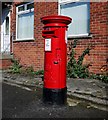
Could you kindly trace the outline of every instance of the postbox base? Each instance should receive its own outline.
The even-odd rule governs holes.
[[[67,87],[60,89],[49,89],[44,87],[43,90],[43,102],[46,104],[52,104],[61,105],[65,105],[67,102]]]

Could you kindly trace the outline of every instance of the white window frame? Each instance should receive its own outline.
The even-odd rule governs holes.
[[[30,4],[35,3],[33,2],[28,2],[30,3],[23,4],[16,7],[16,41],[29,40],[34,40],[34,36],[33,36],[30,38],[24,38],[18,39],[18,33],[17,35],[18,29],[18,15],[28,13],[31,11],[32,13],[34,10],[34,8],[27,10],[27,5]],[[22,6],[24,6],[24,9],[26,10],[18,12],[18,8]],[[33,31],[34,33],[34,30]]]
[[[74,2],[72,3],[77,2],[84,2],[84,0],[58,0],[58,15],[61,15],[60,10],[60,5],[66,4],[69,3],[70,3]],[[89,32],[91,31],[87,32],[89,33],[75,35],[69,35],[66,37],[71,38],[76,38],[87,37],[91,37]],[[87,2],[88,1],[89,3],[89,0],[85,1]]]

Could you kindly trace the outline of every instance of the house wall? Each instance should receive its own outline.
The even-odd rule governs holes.
[[[90,4],[90,29],[91,37],[85,38],[78,38],[78,41],[76,49],[75,47],[76,52],[76,56],[75,54],[76,60],[78,57],[88,45],[92,43],[93,47],[88,56],[87,54],[84,60],[84,64],[91,64],[91,66],[89,68],[90,72],[97,73],[101,73],[102,71],[102,66],[107,64],[108,60],[108,55],[107,57],[108,49],[108,34],[107,30],[108,22],[107,16],[108,12],[108,2],[92,2]],[[34,36],[35,40],[33,41],[15,41],[13,44],[13,51],[15,58],[17,58],[19,59],[21,64],[26,67],[33,66],[34,70],[36,70],[43,69],[44,65],[44,43],[43,39],[41,35],[43,25],[41,22],[40,18],[47,15],[57,15],[58,13],[58,3],[56,3],[50,2],[52,3],[45,2],[47,3],[41,2],[35,2],[34,5]],[[13,5],[12,12],[11,17],[12,15],[12,22],[11,20],[12,25],[11,28],[11,33],[12,31],[15,36],[16,30],[16,7],[14,7],[20,3],[14,3]],[[73,39],[69,39],[68,42],[68,46],[67,50],[69,53],[69,46],[72,41],[73,43]],[[14,35],[14,40],[16,39]]]
[[[90,50],[90,54],[85,56],[84,61],[83,65],[84,64],[90,64],[91,66],[89,67],[89,71],[95,73],[102,73],[106,71],[106,69],[108,70],[107,66],[108,62],[108,17],[107,19],[108,11],[108,1],[107,3],[105,2],[90,2],[90,31],[91,37],[87,38],[82,38],[84,39],[80,38],[78,40],[77,47],[75,48],[76,54],[76,58],[77,60],[79,55],[80,56],[84,49],[87,48],[88,45],[92,44],[92,49]],[[72,40],[68,40],[70,41],[68,43],[72,42]],[[68,50],[69,52],[69,49]]]
[[[10,68],[11,64],[12,65],[11,59],[7,58],[9,59],[0,59],[0,70],[3,69],[1,70],[6,69]]]
[[[40,70],[44,68],[44,38],[43,40],[42,35],[43,23],[42,25],[41,20],[40,18],[47,15],[57,15],[57,13],[58,9],[57,11],[58,4],[53,2],[50,3],[46,2],[47,3],[41,2],[35,2],[34,5],[34,41],[14,41],[13,44],[13,49],[14,57],[20,60],[20,62],[24,67],[28,67],[32,66],[36,72],[36,70]],[[13,4],[12,17],[12,27],[11,32],[15,33],[14,34],[15,36],[16,31],[16,6],[20,3],[15,3]],[[14,39],[12,40],[16,40],[16,39],[14,35]]]

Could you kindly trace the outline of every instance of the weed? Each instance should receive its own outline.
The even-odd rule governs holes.
[[[12,59],[11,62],[13,63],[11,67],[10,68],[11,72],[14,73],[21,73],[21,67],[23,66],[19,64],[19,60],[15,59]]]
[[[91,49],[89,46],[85,49],[81,55],[81,57],[80,55],[78,59],[76,62],[75,56],[75,52],[74,48],[75,48],[77,44],[77,40],[74,40],[74,41],[73,45],[71,42],[70,46],[69,50],[70,48],[70,59],[67,65],[67,76],[71,78],[71,77],[74,78],[85,78],[89,77],[89,73],[88,69],[89,65],[83,65],[83,60],[85,56],[85,55],[89,54],[89,52]]]
[[[74,40],[73,45],[71,42],[69,49],[69,54],[70,52],[69,57],[70,57],[69,61],[67,65],[67,76],[70,78],[86,78],[97,79],[102,81],[106,83],[108,83],[108,65],[105,65],[101,67],[101,70],[103,74],[93,74],[93,73],[91,74],[88,69],[88,66],[89,68],[90,64],[83,65],[83,61],[85,56],[86,55],[88,54],[89,56],[89,53],[92,48],[92,44],[90,45],[88,45],[88,46],[78,58],[78,60],[75,59],[75,52],[74,48],[75,48],[77,44],[77,40]]]
[[[39,75],[43,75],[44,74],[44,70],[37,70],[39,71],[32,72],[32,74]]]

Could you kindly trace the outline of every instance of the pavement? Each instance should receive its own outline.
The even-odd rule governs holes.
[[[76,119],[80,119],[80,118],[84,119],[91,120],[95,118],[99,120],[108,120],[108,116],[107,111],[102,110],[95,108],[94,107],[89,105],[88,102],[84,101],[82,102],[76,101],[78,100],[70,99],[68,97],[67,102],[69,102],[70,100],[71,106],[67,104],[67,105],[60,106],[58,105],[52,105],[44,104],[42,100],[42,89],[40,88],[34,87],[37,89],[34,91],[29,91],[25,89],[19,88],[21,87],[15,87],[17,86],[10,84],[12,83],[4,83],[3,81],[2,86],[2,118],[3,120],[6,119],[17,118],[22,120],[24,118],[32,118],[36,119],[36,118],[40,120],[40,118],[49,118],[50,120],[53,119],[53,120],[56,118],[72,118],[72,120],[75,118]]]
[[[93,103],[99,107],[100,106],[101,108],[101,106],[105,107],[108,112],[108,91],[107,93],[108,89],[108,84],[101,82],[103,81],[92,79],[74,79],[70,78],[72,79],[67,79],[67,85],[68,91],[67,93],[68,95],[73,97],[74,98],[85,100],[89,102]]]
[[[67,78],[67,94],[69,99],[74,99],[72,98],[79,100],[77,99],[84,101],[88,101],[90,103],[94,104],[94,106],[98,107],[106,111],[108,111],[108,92],[107,94],[108,88],[108,84],[101,82],[103,81],[92,79],[81,79]],[[3,82],[16,85],[18,86],[22,86],[22,88],[29,90],[31,90],[32,87],[32,90],[35,89],[35,85],[36,86],[40,88],[43,88],[43,83],[42,78],[38,76],[34,77],[28,75],[12,74],[5,72],[2,73],[2,78]],[[71,102],[70,105],[71,107]]]

